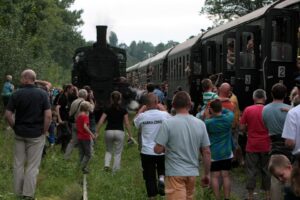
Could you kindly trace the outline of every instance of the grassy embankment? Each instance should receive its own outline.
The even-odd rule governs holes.
[[[104,153],[103,131],[102,131],[95,147],[95,153],[90,164],[90,174],[88,174],[88,194],[89,200],[142,200],[146,199],[146,192],[142,174],[138,150],[136,145],[125,145],[122,158],[122,169],[118,172],[114,174],[103,171]],[[46,157],[42,161],[38,182],[36,196],[37,200],[81,200],[82,192],[82,175],[78,167],[77,161],[78,157],[77,149],[74,150],[72,157],[70,161],[65,161],[60,151],[60,147],[56,146],[52,149],[48,149]],[[2,121],[0,135],[0,199],[9,200],[14,200],[15,198],[13,194],[12,171],[13,147],[13,136],[12,131],[6,131]],[[198,181],[196,192],[196,199],[208,200],[213,199],[211,192],[207,189],[200,189]]]

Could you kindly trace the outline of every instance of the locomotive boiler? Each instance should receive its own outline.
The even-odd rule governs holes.
[[[108,45],[106,39],[107,26],[97,26],[97,41],[91,46],[87,46],[76,49],[73,59],[72,84],[80,88],[86,85],[90,86],[94,92],[94,96],[96,101],[95,111],[101,111],[108,105],[109,101],[110,93],[118,87],[119,80],[121,76],[125,76],[126,64],[126,53],[124,49],[122,49]]]

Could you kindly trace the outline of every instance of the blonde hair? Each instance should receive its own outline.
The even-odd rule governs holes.
[[[268,170],[269,170],[271,174],[274,174],[276,169],[281,168],[285,168],[292,165],[291,164],[291,163],[289,159],[284,155],[279,155],[280,154],[276,155],[272,155],[269,162]]]
[[[6,75],[6,80],[8,81],[12,81],[12,76],[10,75]]]
[[[83,101],[80,106],[80,111],[83,112],[89,112],[90,110],[90,103],[86,101]]]

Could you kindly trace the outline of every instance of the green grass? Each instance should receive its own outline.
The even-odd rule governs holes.
[[[114,174],[103,171],[104,156],[105,152],[103,131],[102,131],[95,146],[95,152],[90,164],[90,172],[87,179],[88,183],[88,194],[89,200],[142,200],[146,199],[146,191],[143,178],[138,149],[136,145],[125,145],[122,157],[121,170]],[[72,156],[70,161],[65,161],[60,151],[60,146],[56,146],[52,149],[48,149],[46,157],[43,158],[38,179],[36,197],[39,200],[81,200],[82,190],[82,175],[78,165],[78,150],[74,149]],[[13,194],[12,171],[13,145],[13,133],[10,131],[8,132],[1,129],[0,140],[0,199],[8,200],[15,199]],[[211,190],[199,188],[199,177],[196,188],[196,195],[195,199],[202,199],[207,200],[214,199]],[[161,197],[157,199],[165,199]]]

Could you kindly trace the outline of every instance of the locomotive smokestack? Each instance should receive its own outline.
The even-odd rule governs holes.
[[[107,34],[107,26],[96,26],[97,32],[97,42],[99,45],[99,46],[103,47],[107,47],[106,32]]]

